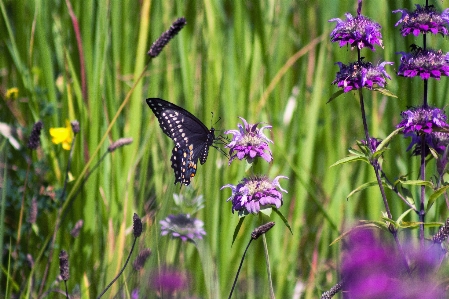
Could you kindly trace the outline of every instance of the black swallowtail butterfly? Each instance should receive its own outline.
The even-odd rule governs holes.
[[[215,139],[214,128],[209,129],[196,117],[189,112],[182,108],[159,98],[149,98],[145,100],[157,118],[160,126],[164,133],[174,141],[175,145],[172,151],[171,162],[171,166],[174,170],[175,174],[175,184],[179,182],[189,186],[191,178],[195,176],[197,168],[198,159],[202,165],[205,163],[209,152],[209,148],[213,143]]]

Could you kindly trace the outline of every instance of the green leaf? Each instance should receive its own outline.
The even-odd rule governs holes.
[[[288,222],[284,215],[276,208],[273,207],[273,209],[278,215],[282,220],[287,227],[290,231],[293,236],[293,233],[291,227]]]
[[[446,191],[449,187],[449,185],[446,185],[436,190],[435,191],[429,198],[426,209],[426,212],[428,212],[436,200],[438,198],[446,192]]]
[[[400,185],[398,189],[400,189],[400,192],[413,207],[416,211],[416,208],[413,196],[411,192],[406,188]]]
[[[372,226],[376,226],[374,227],[380,228],[388,232],[389,232],[389,228],[387,224],[383,221],[377,220],[360,220],[360,222],[366,224],[370,224]]]
[[[396,222],[399,223],[401,223],[402,222],[404,217],[412,211],[414,210],[410,208],[411,209],[406,210],[405,212],[400,215]]]
[[[264,208],[260,210],[261,213],[269,217],[271,216],[272,211],[272,207],[267,207],[269,208]]]
[[[429,181],[421,180],[400,180],[400,182],[404,185],[410,185],[423,186],[423,185],[428,187],[433,188],[433,183]]]
[[[344,93],[344,91],[342,90],[340,90],[332,94],[331,98],[326,102],[326,104],[330,102],[338,97]]]
[[[242,225],[245,218],[243,217],[241,218],[240,218],[238,223],[234,231],[232,243],[231,247],[233,245],[235,241],[239,231]]]
[[[356,156],[363,157],[367,157],[366,154],[360,151],[356,150],[352,148],[348,148],[350,149],[348,151],[352,154]]]
[[[374,91],[377,91],[381,93],[386,96],[395,98],[399,98],[389,90],[384,88],[376,87],[378,88],[373,88]]]
[[[357,156],[349,156],[351,157],[346,157],[342,159],[339,160],[330,166],[330,168],[335,166],[339,165],[356,161],[362,161],[367,163],[370,164],[368,159],[367,159],[363,157]]]
[[[386,222],[390,223],[392,225],[396,228],[398,228],[400,226],[399,223],[392,219],[390,219],[387,217],[381,217],[383,221],[384,220]]]
[[[390,142],[394,136],[395,136],[403,130],[403,128],[398,128],[391,133],[377,146],[376,151],[377,152],[385,148]]]
[[[375,181],[373,181],[365,183],[358,187],[352,191],[350,193],[346,198],[347,199],[356,193],[373,186],[377,186],[378,185],[377,180]]]

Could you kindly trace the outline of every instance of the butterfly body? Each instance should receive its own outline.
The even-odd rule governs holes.
[[[208,129],[201,121],[188,111],[178,106],[164,100],[157,98],[149,98],[145,100],[157,118],[160,126],[163,132],[172,139],[175,145],[172,151],[171,162],[171,166],[175,173],[175,184],[179,182],[186,185],[190,185],[190,179],[196,175],[197,165],[198,159],[202,165],[206,162],[210,146],[212,146],[215,139],[214,128]]]

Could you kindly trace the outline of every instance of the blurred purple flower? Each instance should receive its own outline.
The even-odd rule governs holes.
[[[400,20],[394,25],[397,26],[402,23],[401,34],[405,36],[412,33],[414,36],[418,36],[421,32],[423,34],[430,33],[435,34],[439,33],[443,35],[447,35],[448,31],[447,27],[449,24],[449,9],[444,10],[441,14],[437,11],[433,5],[429,6],[420,6],[419,4],[415,4],[416,8],[414,12],[410,12],[406,9],[399,9],[392,12],[395,13],[401,12],[402,16]]]
[[[382,41],[382,36],[380,31],[381,27],[379,24],[360,14],[354,17],[349,13],[345,13],[346,18],[345,22],[339,18],[334,18],[328,21],[337,23],[335,29],[331,33],[331,42],[339,42],[340,47],[349,44],[352,48],[357,47],[360,49],[367,47],[374,51],[375,50],[374,45],[376,44],[383,48]]]
[[[386,84],[386,78],[391,79],[385,69],[385,65],[392,65],[394,62],[381,62],[378,66],[374,66],[369,62],[365,62],[362,61],[358,62],[354,62],[347,65],[340,62],[335,63],[340,67],[340,71],[337,73],[336,78],[332,83],[342,88],[344,92],[348,92],[354,89],[358,89],[364,87],[370,89],[376,86],[380,87],[384,87]]]
[[[161,234],[162,236],[170,234],[174,238],[179,238],[183,241],[193,241],[196,239],[202,239],[206,233],[204,229],[204,223],[200,220],[193,218],[188,214],[180,214],[176,215],[170,215],[163,220],[160,221],[161,227]]]
[[[408,259],[412,272],[408,273],[403,263],[403,259],[395,249],[377,240],[372,231],[368,230],[358,230],[350,235],[347,245],[348,250],[343,256],[342,266],[343,290],[349,299],[355,298],[360,299],[388,298],[392,299],[415,298],[423,298],[427,299],[436,298],[446,298],[444,295],[444,289],[438,286],[434,276],[439,258],[439,253],[433,249],[439,250],[437,246],[416,250],[411,246],[404,246],[408,251]]]
[[[246,215],[250,213],[257,214],[260,210],[272,206],[274,206],[279,209],[283,203],[282,198],[282,193],[275,188],[277,188],[286,193],[288,192],[282,188],[279,183],[279,178],[288,178],[284,176],[278,176],[271,182],[266,176],[253,176],[255,177],[245,178],[237,185],[228,184],[219,189],[221,190],[227,187],[232,188],[232,195],[227,199],[232,201],[232,212],[238,211],[240,215]]]
[[[449,53],[444,54],[441,50],[435,51],[437,50],[427,49],[425,50],[420,48],[410,53],[400,52],[398,53],[402,55],[401,59],[401,63],[398,70],[397,75],[407,77],[414,77],[419,75],[423,79],[428,79],[431,77],[439,80],[441,76],[449,76]]]
[[[135,289],[132,291],[131,298],[132,299],[139,299],[139,289]]]
[[[234,134],[232,141],[225,147],[230,148],[230,156],[229,165],[236,157],[240,160],[246,158],[250,164],[255,157],[260,156],[268,162],[272,161],[272,155],[268,145],[268,143],[274,143],[261,132],[266,128],[270,129],[272,126],[268,125],[261,128],[256,127],[261,123],[249,124],[243,117],[239,117],[243,122],[243,126],[239,122],[238,126],[239,130],[231,130],[225,131],[225,134]]]
[[[163,269],[159,271],[154,272],[150,277],[150,283],[153,288],[161,291],[165,293],[171,294],[177,291],[181,291],[187,287],[187,279],[185,275],[179,271],[172,269]]]

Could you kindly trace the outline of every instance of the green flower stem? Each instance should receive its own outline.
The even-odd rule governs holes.
[[[267,270],[269,285],[270,294],[270,298],[274,299],[275,298],[272,280],[270,263],[269,258],[268,248],[267,245],[266,238],[265,234],[262,235],[263,241],[264,249],[266,265],[267,265]]]

